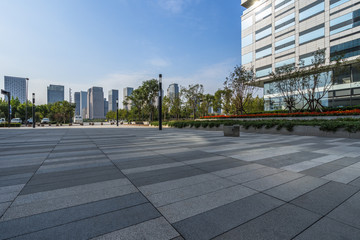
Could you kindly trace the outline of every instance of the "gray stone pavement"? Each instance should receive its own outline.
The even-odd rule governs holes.
[[[203,239],[360,239],[360,141],[354,139],[326,138],[284,135],[250,134],[242,133],[240,138],[226,138],[219,132],[172,129],[165,129],[161,132],[153,128],[99,127],[81,128],[0,129],[0,239]]]

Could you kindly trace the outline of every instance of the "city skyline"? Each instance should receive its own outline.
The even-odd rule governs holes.
[[[0,6],[4,13],[0,17],[0,35],[13,37],[0,39],[1,63],[0,76],[8,75],[29,78],[29,94],[35,92],[38,104],[46,104],[46,88],[38,88],[51,84],[64,86],[76,92],[83,91],[92,86],[102,86],[105,92],[130,86],[136,89],[144,81],[157,77],[159,73],[163,74],[163,82],[167,85],[175,81],[183,87],[193,83],[203,84],[206,92],[212,93],[223,86],[223,82],[235,65],[240,64],[240,22],[241,8],[239,0],[230,0],[225,4],[215,0],[197,0],[193,1],[179,0],[134,1],[124,0],[109,1],[105,4],[94,1],[70,1],[52,2],[41,0],[30,2],[18,0],[16,1],[1,1]],[[68,99],[68,91],[65,91],[65,99]]]

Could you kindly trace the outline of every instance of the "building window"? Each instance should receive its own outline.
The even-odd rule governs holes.
[[[247,53],[249,54],[242,55],[242,64],[246,64],[252,62],[252,58],[253,56],[252,52]]]
[[[336,45],[331,47],[330,50],[330,56],[331,60],[335,60],[338,56],[340,56],[344,58],[347,58],[360,55],[360,39],[356,39],[356,40],[351,41]]]
[[[299,44],[304,44],[311,41],[318,39],[323,38],[325,33],[324,24],[322,24],[315,27],[309,29],[302,32],[300,32],[299,37]]]
[[[242,39],[242,48],[252,44],[253,42],[253,40],[252,33],[248,35],[243,38]]]
[[[319,0],[315,2],[301,9],[300,8],[299,15],[299,21],[302,21],[309,18],[322,12],[324,12],[325,8],[324,0]]]
[[[272,53],[272,45],[270,45],[272,44],[268,45],[262,48],[256,50],[256,59],[258,59],[266,57],[271,55]]]
[[[294,3],[294,0],[276,0],[275,3],[275,11],[278,11]]]
[[[277,54],[284,51],[291,49],[295,47],[295,35],[289,37],[275,42],[275,54]]]
[[[355,27],[360,26],[360,9],[350,13],[349,13],[334,19],[330,21],[330,35],[338,33]]]
[[[272,70],[272,66],[270,65],[267,66],[259,68],[256,69],[256,77],[259,78],[264,77],[270,75],[270,74]]]
[[[275,63],[275,69],[289,65],[295,65],[295,58],[291,58],[289,59],[288,59]]]
[[[252,16],[242,21],[241,24],[242,31],[246,29],[251,26],[252,26],[253,22]]]
[[[295,25],[295,13],[293,13],[286,16],[275,22],[275,33],[279,32],[290,27]]]
[[[330,3],[330,9],[331,9],[340,5],[342,5],[342,4],[347,2],[351,0],[331,0]]]
[[[353,82],[360,82],[360,63],[358,64],[354,64],[352,67],[352,78]],[[360,92],[359,93],[360,95]]]
[[[262,8],[256,12],[256,17],[255,15],[256,22],[257,22],[271,15],[272,11],[272,5],[270,4]]]
[[[266,37],[270,36],[272,33],[272,25],[270,25],[272,24],[268,25],[256,31],[255,37],[256,41],[257,41]]]

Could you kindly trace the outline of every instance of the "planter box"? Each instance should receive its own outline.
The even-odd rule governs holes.
[[[319,127],[313,126],[295,126],[293,130],[291,132],[284,128],[277,130],[276,127],[268,129],[265,128],[265,127],[258,129],[251,127],[249,129],[241,128],[242,133],[243,132],[253,133],[274,134],[292,135],[309,136],[327,137],[340,138],[351,138],[360,139],[360,132],[354,133],[350,133],[347,131],[343,129],[339,129],[335,132],[320,131]]]
[[[224,136],[233,137],[239,137],[240,135],[240,127],[239,125],[235,125],[233,126],[223,126],[223,128]]]

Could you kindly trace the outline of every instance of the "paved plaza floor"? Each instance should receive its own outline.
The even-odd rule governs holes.
[[[352,139],[242,133],[240,138],[223,137],[222,132],[178,129],[165,129],[161,132],[153,128],[83,127],[85,128],[0,129],[0,239],[197,239],[339,239],[360,239],[360,140]]]

